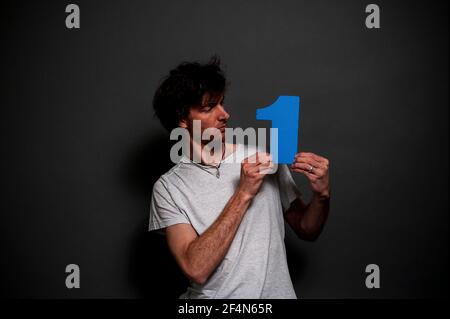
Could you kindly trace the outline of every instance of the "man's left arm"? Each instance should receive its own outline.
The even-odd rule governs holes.
[[[291,166],[292,171],[300,173],[306,176],[309,181],[313,195],[310,202],[306,204],[299,198],[295,199],[291,204],[289,208],[284,215],[287,222],[293,229],[299,237],[305,240],[312,241],[316,240],[320,234],[326,221],[328,216],[330,203],[329,170],[329,160],[313,153],[301,152],[296,155],[293,163]]]

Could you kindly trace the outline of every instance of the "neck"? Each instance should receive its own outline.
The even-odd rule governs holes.
[[[223,141],[219,144],[215,144],[211,147],[210,143],[202,144],[198,144],[191,140],[190,147],[191,151],[189,157],[192,161],[206,165],[217,165],[224,159],[227,147],[226,143]]]

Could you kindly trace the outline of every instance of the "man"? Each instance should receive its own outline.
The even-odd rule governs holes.
[[[150,230],[163,230],[166,234],[168,245],[183,273],[190,279],[191,285],[180,298],[296,298],[287,265],[284,241],[284,219],[289,224],[300,238],[311,241],[316,239],[321,231],[328,215],[330,193],[328,179],[328,160],[315,154],[302,152],[296,155],[291,166],[291,170],[305,175],[309,180],[313,194],[310,204],[303,203],[287,165],[279,165],[276,174],[268,174],[268,170],[273,166],[270,156],[250,146],[223,142],[223,148],[218,161],[206,161],[204,152],[200,153],[201,163],[192,160],[194,153],[202,150],[208,141],[202,141],[198,146],[191,137],[190,144],[192,150],[154,184],[150,210]],[[192,134],[194,120],[200,120],[202,132],[208,128],[218,128],[224,137],[224,129],[230,116],[224,108],[224,97],[226,89],[226,81],[217,58],[213,58],[208,64],[184,63],[173,70],[156,91],[153,103],[156,115],[166,129],[171,130],[177,127],[185,128]]]

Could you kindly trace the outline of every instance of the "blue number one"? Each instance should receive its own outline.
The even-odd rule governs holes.
[[[271,129],[270,140],[270,152],[273,156],[274,163],[285,164],[289,164],[293,162],[295,154],[297,153],[298,135],[298,129],[300,105],[300,96],[280,96],[272,105],[262,108],[256,110],[256,120],[271,120],[272,122],[271,128],[277,128],[275,131]]]

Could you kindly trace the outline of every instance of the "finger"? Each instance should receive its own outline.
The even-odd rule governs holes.
[[[273,173],[275,171],[273,171],[275,166],[273,162],[267,162],[269,163],[265,163],[258,166],[258,170],[259,174],[264,174],[264,175]]]
[[[245,158],[243,161],[245,163],[253,164],[257,162],[257,153],[254,154]]]
[[[307,152],[300,152],[294,157],[299,158],[309,158],[314,160],[318,162],[322,162],[322,158],[319,156],[313,153]]]
[[[271,154],[263,152],[258,152],[256,153],[257,157],[257,161],[260,163],[265,163],[273,160]]]
[[[294,171],[300,172],[304,172],[309,174],[317,176],[319,178],[323,177],[325,174],[325,170],[319,167],[314,167],[308,164],[302,163],[294,163],[296,164],[292,164],[291,167]]]
[[[252,165],[250,169],[253,171],[259,171],[259,170],[268,168],[272,166],[273,166],[273,162],[269,161],[269,162],[254,164]]]
[[[329,160],[326,158],[321,156],[314,153],[308,152],[301,152],[297,154],[296,157],[305,157],[314,159],[315,161],[323,163],[327,165],[329,164]]]
[[[324,177],[325,173],[325,171],[323,169],[319,168],[313,168],[312,171],[306,171],[306,173],[307,173],[318,178],[319,179]]]
[[[250,156],[245,159],[245,163],[249,165],[256,166],[261,165],[259,164],[265,163],[272,162],[272,156],[270,155],[271,154],[258,152]]]
[[[292,169],[292,171],[305,175],[308,179],[309,181],[314,182],[320,179],[317,175],[313,174],[301,169]]]
[[[325,163],[319,162],[310,157],[298,157],[293,164],[296,163],[301,163],[309,165],[309,166],[318,167],[325,169],[328,167],[324,164]]]
[[[247,163],[244,164],[244,166],[249,170],[253,170],[251,171],[258,170],[259,165],[260,166],[266,166],[273,162],[269,161],[267,162]]]
[[[244,167],[250,172],[257,172],[261,166],[263,168],[268,167],[271,165],[273,165],[273,162],[271,161],[267,161],[269,162],[260,163],[262,162],[254,163],[250,163],[244,164]]]

